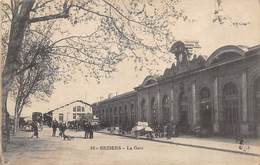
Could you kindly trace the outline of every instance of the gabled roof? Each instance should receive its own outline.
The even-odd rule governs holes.
[[[88,103],[81,100],[76,100],[74,101],[69,103],[54,109],[49,111],[49,112],[46,113],[52,112],[59,109],[63,108],[72,104],[76,102],[80,102],[89,106],[90,106],[92,105]]]

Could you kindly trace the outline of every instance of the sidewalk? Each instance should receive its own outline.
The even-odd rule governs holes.
[[[239,144],[236,143],[234,139],[218,137],[200,138],[192,136],[183,136],[175,137],[170,139],[162,138],[155,138],[151,139],[144,136],[138,136],[138,139],[153,141],[172,144],[185,146],[192,147],[208,149],[221,151],[228,152],[243,154],[260,157],[260,139],[246,139],[245,146],[249,146],[249,149],[246,148],[245,151],[239,149]],[[122,136],[130,138],[137,138],[132,134],[123,135],[118,133],[112,133],[106,130],[102,130],[97,132],[102,133],[110,135]]]

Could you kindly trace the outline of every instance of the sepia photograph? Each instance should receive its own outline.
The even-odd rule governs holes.
[[[260,0],[0,0],[1,67],[0,158],[0,165],[191,165],[260,165]]]

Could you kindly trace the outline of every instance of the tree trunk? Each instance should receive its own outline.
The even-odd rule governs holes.
[[[19,121],[22,109],[21,100],[20,95],[17,95],[15,107],[14,123],[14,134],[18,131],[19,127]]]
[[[2,121],[3,126],[1,129],[2,135],[1,139],[2,139],[1,147],[4,151],[6,148],[6,144],[4,140],[5,139],[3,132],[6,131],[8,132],[8,128],[6,128],[7,118],[6,120],[7,105],[6,107],[7,102],[8,94],[11,85],[16,73],[19,66],[18,59],[19,52],[21,48],[22,43],[24,36],[25,31],[28,25],[28,22],[31,10],[35,1],[33,0],[23,0],[21,6],[17,6],[17,11],[18,11],[13,17],[11,23],[10,33],[8,45],[7,55],[5,63],[2,74]],[[5,135],[7,138],[8,136]]]
[[[0,116],[0,120],[3,122],[0,122],[0,140],[1,138],[0,147],[0,163],[3,164],[4,164],[3,150],[4,151],[6,151],[6,143],[7,145],[6,137],[8,136],[4,136],[6,132],[6,121],[9,121],[6,118],[7,114],[6,109],[7,109],[6,107],[7,99],[6,91],[5,93],[3,89],[2,90],[2,96],[6,96],[6,97],[2,97],[1,102],[2,100],[1,109],[4,111],[1,111]]]
[[[13,132],[14,134],[18,131],[19,127],[19,118],[18,111],[18,107],[15,107],[15,111],[14,120],[14,128]]]
[[[7,103],[8,93],[6,89],[2,88],[2,111],[1,115],[2,119],[3,123],[2,121],[1,134],[1,141],[2,139],[1,145],[1,149],[2,151],[6,151],[7,138],[8,138],[7,134],[9,127],[8,129],[8,124],[6,123],[10,120],[7,117]]]

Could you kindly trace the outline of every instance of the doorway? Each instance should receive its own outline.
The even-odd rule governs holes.
[[[199,95],[200,101],[200,124],[201,128],[209,132],[212,132],[212,108],[210,98],[210,90],[208,88],[204,87],[205,88],[202,88]]]

